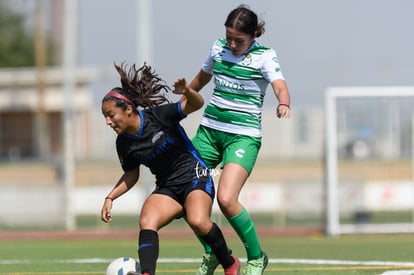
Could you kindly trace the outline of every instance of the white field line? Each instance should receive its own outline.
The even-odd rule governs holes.
[[[410,275],[414,274],[414,269],[412,270],[401,270],[387,271],[379,275]]]
[[[406,262],[384,261],[353,261],[337,260],[315,259],[287,259],[269,259],[269,263],[310,264],[321,265],[350,265],[373,266],[414,266],[414,262]],[[114,259],[106,258],[74,258],[72,259],[44,259],[40,260],[12,259],[0,259],[0,265],[12,264],[57,263],[89,264],[98,263],[109,263]],[[178,262],[185,263],[196,263],[200,262],[200,258],[160,258],[157,262],[170,263]],[[382,273],[385,275],[396,275],[401,273],[392,273],[393,271],[388,272],[390,273]],[[411,274],[410,275],[414,272],[412,271],[406,270],[403,272],[412,272],[410,273],[405,273],[400,275]],[[241,263],[247,260],[244,258],[240,258]]]

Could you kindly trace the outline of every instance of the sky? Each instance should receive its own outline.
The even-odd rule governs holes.
[[[138,17],[137,0],[88,0],[79,2],[79,65],[111,69],[114,62],[141,63],[146,60],[169,85],[179,77],[185,77],[189,82],[198,71],[212,44],[218,38],[224,37],[224,22],[228,13],[242,3],[247,4],[266,22],[264,35],[258,38],[259,42],[276,50],[292,99],[292,106],[305,107],[323,106],[326,88],[333,86],[414,86],[414,38],[412,29],[414,25],[414,1],[410,0],[288,0],[253,0],[244,2],[229,0],[192,1],[184,0],[151,0],[150,25],[151,37],[148,41],[151,45],[151,53],[143,60],[138,60],[142,42],[137,39],[137,32]],[[113,70],[114,74],[92,87],[97,97],[102,97],[108,89],[119,85],[119,79]],[[276,101],[273,93],[269,87],[265,100],[265,106],[275,106]],[[201,92],[207,97],[211,92],[211,84]]]

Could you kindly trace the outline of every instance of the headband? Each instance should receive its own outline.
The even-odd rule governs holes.
[[[106,96],[109,96],[117,98],[125,101],[129,104],[133,106],[135,106],[135,104],[129,99],[123,95],[118,92],[117,90],[113,89],[107,93]]]

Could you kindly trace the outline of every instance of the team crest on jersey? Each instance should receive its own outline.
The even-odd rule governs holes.
[[[252,62],[252,58],[251,54],[248,53],[240,64],[244,66],[249,66]]]

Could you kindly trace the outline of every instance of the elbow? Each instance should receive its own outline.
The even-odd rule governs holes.
[[[202,98],[201,100],[197,100],[197,102],[192,102],[190,105],[189,102],[183,110],[186,115],[187,115],[196,111],[200,109],[204,104],[204,100]]]
[[[204,100],[202,96],[197,92],[193,91],[194,92],[189,95],[185,96],[182,97],[181,105],[183,112],[187,115],[200,109],[204,104]]]
[[[195,92],[195,96],[190,104],[191,106],[192,111],[195,111],[200,109],[204,104],[204,99],[199,93]]]
[[[191,104],[193,105],[189,106],[188,111],[188,113],[191,113],[199,110],[204,104],[204,102],[197,102],[197,104]]]
[[[201,106],[202,108],[204,104],[204,100],[203,97],[200,96],[200,99],[197,105],[197,110],[201,108]]]
[[[194,111],[196,111],[202,108],[204,104],[204,100],[202,96],[198,94],[198,98],[194,105],[193,104]]]

